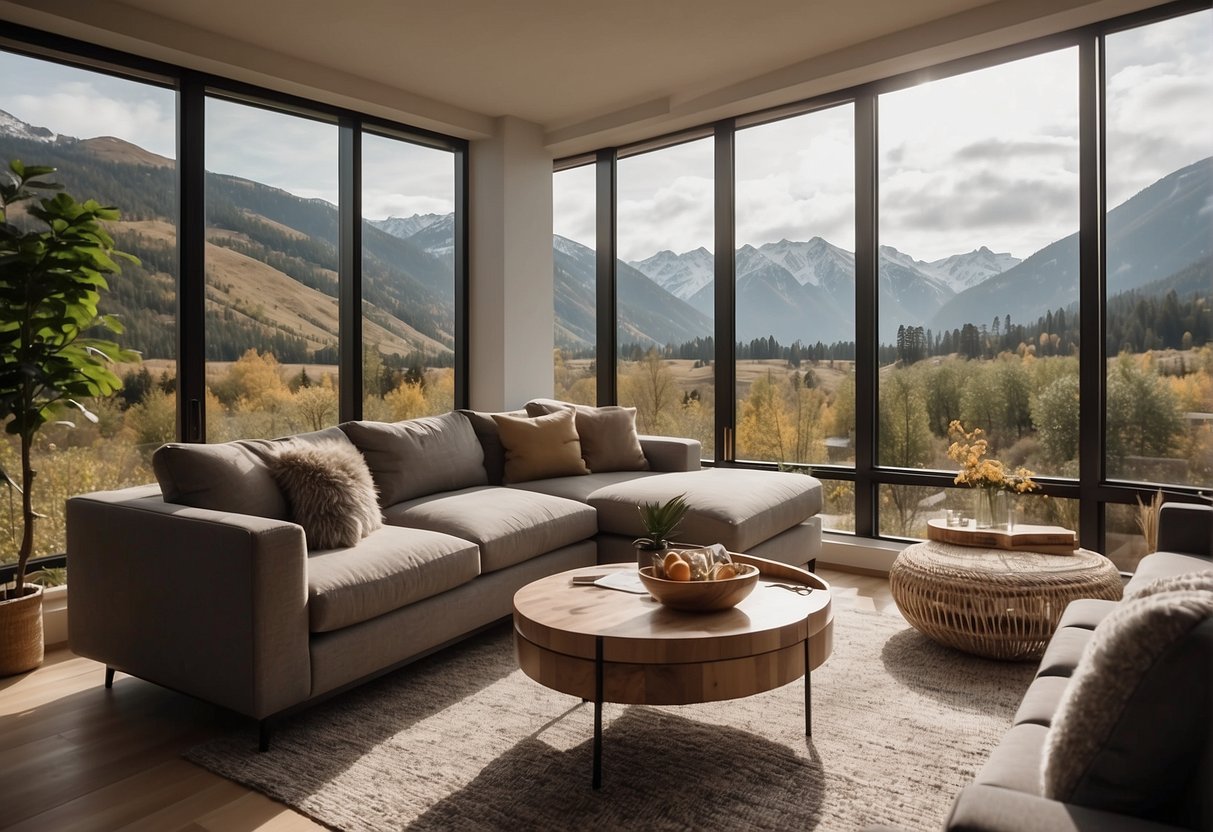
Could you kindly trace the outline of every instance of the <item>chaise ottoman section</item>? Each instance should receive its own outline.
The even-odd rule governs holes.
[[[597,530],[597,518],[594,510],[586,505],[556,496],[495,486],[481,486],[423,497],[384,508],[384,521],[389,524],[442,532],[479,544],[481,572],[489,573],[594,537]]]
[[[314,551],[307,556],[308,607],[310,631],[314,633],[333,631],[370,619],[443,592],[472,580],[481,573],[477,544],[449,535],[425,530],[385,526],[360,540],[354,547]]]
[[[699,471],[668,473],[608,485],[590,494],[587,502],[597,510],[599,531],[635,538],[645,535],[636,506],[646,502],[663,502],[683,493],[690,507],[676,535],[680,541],[702,545],[720,543],[731,551],[744,552],[803,523],[822,509],[822,490],[819,480],[807,475],[731,468],[713,468]]]

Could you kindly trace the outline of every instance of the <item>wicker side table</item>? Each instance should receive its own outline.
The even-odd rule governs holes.
[[[891,592],[903,616],[919,631],[942,644],[977,655],[1003,660],[1025,660],[1040,657],[1067,603],[1078,598],[1120,599],[1123,590],[1120,575],[1110,560],[1092,551],[1077,549],[1071,556],[971,547],[928,541],[907,547],[896,559],[889,574]]]

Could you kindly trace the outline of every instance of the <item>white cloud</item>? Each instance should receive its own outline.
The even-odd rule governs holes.
[[[712,250],[714,246],[713,140],[708,138],[621,160],[618,165],[618,196],[617,219],[619,257],[627,262],[642,259],[662,249],[669,249],[680,253],[702,247]]]
[[[1107,39],[1107,104],[1108,204],[1113,207],[1163,176],[1213,154],[1213,50],[1213,12],[1206,11],[1111,35]]]
[[[553,227],[554,233],[592,248],[596,246],[595,166],[591,164],[558,172],[553,175]]]

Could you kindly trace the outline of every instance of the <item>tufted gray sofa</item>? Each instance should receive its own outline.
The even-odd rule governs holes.
[[[630,540],[641,535],[637,503],[685,493],[691,506],[679,538],[692,543],[722,543],[731,549],[799,565],[815,558],[820,545],[821,483],[801,474],[699,468],[700,443],[685,438],[639,437],[648,470],[602,472],[506,485],[501,481],[505,454],[489,413],[460,411],[407,423],[421,437],[394,459],[391,447],[377,448],[386,426],[360,422],[275,440],[253,440],[213,445],[166,445],[153,458],[160,484],[81,495],[67,501],[67,547],[71,573],[70,646],[74,652],[107,665],[107,686],[117,669],[261,720],[263,748],[277,719],[436,650],[511,614],[513,593],[531,581],[566,569],[634,557]],[[350,548],[310,551],[265,463],[283,445],[355,439],[380,487],[384,526]]]

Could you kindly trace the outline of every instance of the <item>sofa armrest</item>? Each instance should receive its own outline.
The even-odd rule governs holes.
[[[1158,546],[1159,551],[1193,555],[1213,559],[1213,506],[1209,505],[1185,503],[1165,503],[1161,508],[1159,517]]]
[[[308,698],[311,688],[307,594],[307,554],[303,528],[290,522],[173,505],[141,488],[76,496],[67,501],[67,552],[70,575],[69,641],[72,651],[120,670],[260,719]]]
[[[1181,832],[1179,827],[1145,820],[1129,815],[1113,813],[1065,803],[1022,792],[990,785],[972,784],[963,789],[955,801],[946,828],[949,832]]]
[[[640,444],[651,470],[662,472],[680,472],[698,470],[701,466],[701,443],[697,440],[687,438],[645,435],[639,435]]]

